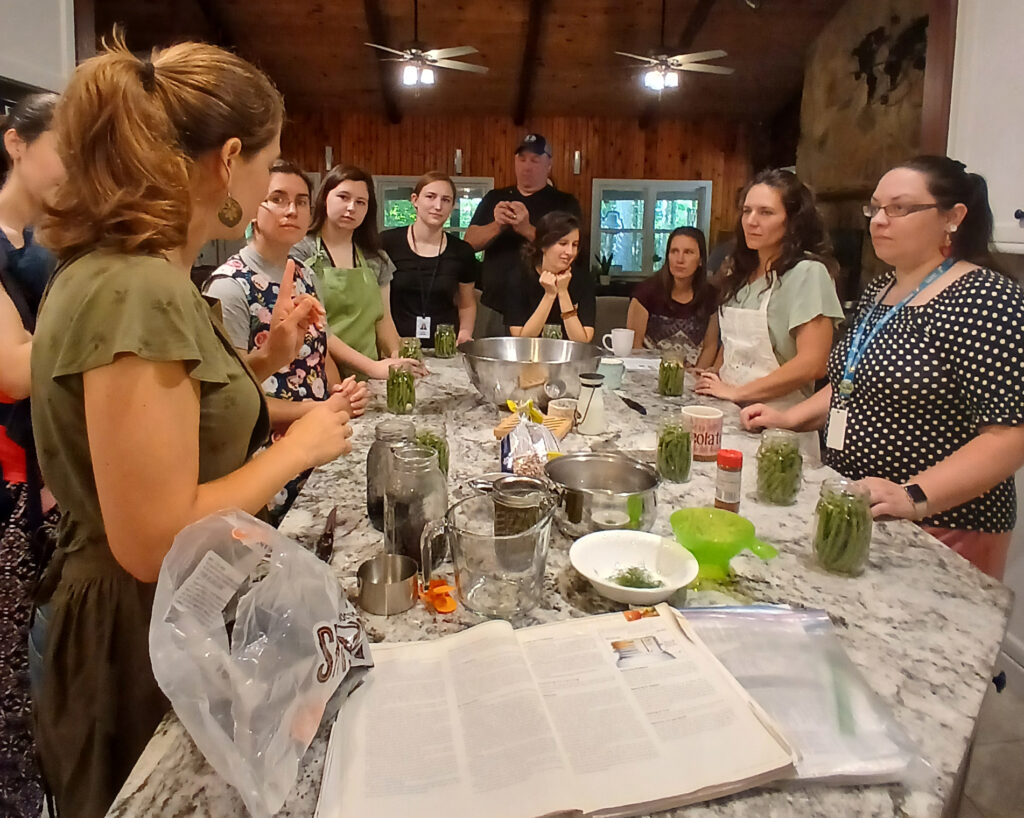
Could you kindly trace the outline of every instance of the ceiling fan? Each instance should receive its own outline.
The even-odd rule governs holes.
[[[705,61],[727,57],[727,52],[721,49],[698,52],[669,55],[665,53],[665,36],[666,0],[662,0],[661,13],[660,45],[659,52],[650,56],[642,56],[626,52],[616,51],[617,55],[623,56],[646,63],[649,69],[643,73],[643,82],[647,88],[659,92],[666,88],[679,87],[679,71],[688,71],[713,74],[728,75],[734,73],[734,68],[724,66],[705,64]]]
[[[400,50],[394,49],[384,45],[368,42],[363,45],[396,55],[388,60],[407,63],[402,73],[402,81],[404,85],[433,85],[435,81],[434,68],[440,68],[478,73],[487,73],[489,69],[484,66],[459,61],[451,58],[480,53],[474,46],[459,46],[437,49],[426,49],[419,40],[418,27],[418,0],[413,0],[413,19],[414,23],[413,40],[407,48]]]

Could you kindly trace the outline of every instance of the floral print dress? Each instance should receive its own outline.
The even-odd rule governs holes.
[[[298,357],[287,366],[265,380],[262,385],[266,396],[292,401],[323,400],[328,396],[328,384],[326,368],[327,346],[327,331],[310,326]],[[249,307],[249,330],[248,347],[250,351],[263,344],[269,335],[271,315],[276,303],[281,283],[259,267],[256,257],[245,248],[242,252],[231,257],[211,275],[210,281],[228,277],[239,283],[246,296]],[[309,475],[307,471],[287,484],[267,507],[273,524],[278,524],[291,506]],[[294,280],[294,295],[317,295],[311,272],[296,264]],[[281,434],[275,430],[273,440]]]

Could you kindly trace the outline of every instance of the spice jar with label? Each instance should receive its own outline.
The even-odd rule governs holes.
[[[723,449],[718,452],[717,461],[717,472],[715,498],[715,507],[737,513],[740,506],[742,469],[743,457],[741,452],[736,450]]]
[[[384,497],[390,474],[393,451],[394,447],[414,442],[417,430],[411,421],[392,419],[379,422],[375,428],[375,440],[369,449],[366,462],[367,480],[367,513],[372,525],[378,530],[383,531],[384,507]]]

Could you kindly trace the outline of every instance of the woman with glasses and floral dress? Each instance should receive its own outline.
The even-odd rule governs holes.
[[[287,267],[292,265],[295,296],[316,295],[312,274],[302,266],[289,261],[289,253],[295,243],[305,235],[311,220],[311,187],[308,177],[294,164],[279,160],[272,166],[268,192],[252,223],[250,243],[211,274],[205,288],[206,294],[220,301],[224,326],[234,347],[245,357],[264,345],[269,337],[270,320]],[[353,376],[343,381],[327,350],[328,331],[313,324],[308,327],[299,356],[263,381],[274,438],[282,435],[291,423],[303,416],[331,394],[340,393],[349,401],[352,416],[362,415],[369,400],[368,389]],[[285,515],[310,473],[305,472],[288,483],[269,505],[270,516],[275,524]]]
[[[804,402],[782,412],[759,403],[744,408],[741,417],[747,429],[779,427],[801,430],[826,429],[825,463],[869,488],[875,517],[911,519],[991,576],[1001,578],[1016,517],[1014,474],[1024,462],[1024,291],[1016,282],[988,268],[992,223],[985,180],[946,156],[919,156],[891,170],[881,178],[865,210],[876,255],[894,268],[870,283],[861,299],[849,333],[831,352],[828,367],[829,384]]]

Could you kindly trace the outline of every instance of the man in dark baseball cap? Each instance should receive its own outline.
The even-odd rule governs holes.
[[[484,250],[481,303],[499,313],[504,313],[506,302],[506,283],[518,281],[523,263],[522,248],[526,242],[532,241],[535,235],[534,226],[541,217],[553,211],[565,211],[582,220],[580,204],[573,195],[556,189],[549,179],[552,163],[551,146],[542,134],[528,132],[515,150],[516,185],[492,190],[482,199],[475,212],[464,238],[477,250]],[[486,334],[508,334],[502,322],[495,321]]]
[[[534,133],[530,133],[525,136],[515,152],[516,155],[525,152],[530,152],[539,155],[545,155],[550,158],[552,155],[551,150],[544,136]]]

